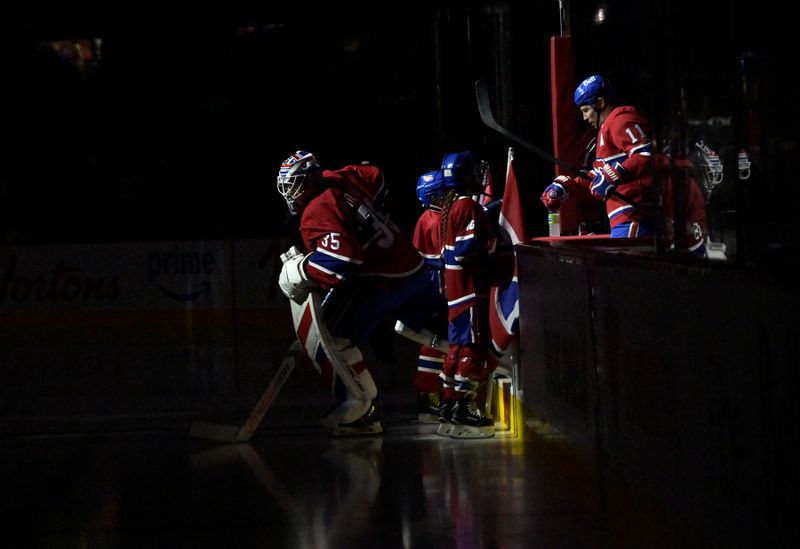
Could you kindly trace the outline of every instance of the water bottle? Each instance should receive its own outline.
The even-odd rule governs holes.
[[[560,216],[559,212],[550,212],[548,215],[549,237],[561,237]]]

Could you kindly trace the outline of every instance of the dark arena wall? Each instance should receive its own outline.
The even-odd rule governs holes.
[[[280,162],[296,149],[311,150],[326,168],[367,161],[381,166],[388,184],[390,217],[409,235],[421,211],[414,187],[419,176],[438,167],[446,152],[472,150],[488,161],[496,191],[505,188],[507,149],[515,146],[515,170],[529,238],[516,248],[519,261],[521,348],[512,391],[525,419],[520,442],[545,423],[554,438],[589,455],[593,471],[607,471],[742,546],[780,546],[798,507],[798,349],[796,259],[797,160],[800,154],[790,58],[799,7],[678,0],[633,1],[339,2],[316,6],[245,0],[206,3],[74,1],[57,6],[34,0],[0,7],[0,70],[3,76],[0,139],[0,439],[12,446],[21,438],[158,430],[182,437],[191,418],[244,418],[295,338],[287,301],[278,289],[279,257],[298,237],[298,224],[274,186]],[[603,203],[589,198],[574,213],[574,232],[549,240],[547,214],[539,198],[556,174],[554,162],[485,125],[476,106],[475,81],[485,80],[498,125],[542,150],[580,151],[585,143],[554,143],[553,104],[580,130],[586,131],[569,95],[583,78],[599,72],[614,81],[622,99],[649,117],[653,151],[670,159],[657,175],[656,236],[643,242],[609,242]],[[416,345],[397,336],[388,320],[365,350],[382,385],[403,410],[413,408]],[[315,425],[329,395],[308,363],[296,371],[263,425],[262,434],[285,424]],[[695,228],[683,226],[689,192],[664,198],[667,179],[700,184],[712,258],[690,258],[670,245]],[[573,516],[573,507],[502,507],[507,493],[477,482],[465,487],[498,499],[498,525],[513,514],[530,525]],[[549,45],[554,37],[570,40],[572,75],[558,71],[566,98],[553,102]],[[465,524],[425,522],[422,513],[447,507],[436,501],[427,508],[403,504],[384,513],[397,531],[397,509],[422,509],[407,522],[432,524],[440,537],[472,530],[472,512]],[[453,453],[430,451],[444,462],[480,455],[470,443]],[[721,178],[713,179],[701,143],[713,150]],[[509,451],[508,462],[538,465],[537,458]],[[492,462],[481,463],[479,482],[496,480]],[[435,460],[422,465],[435,480],[441,468]],[[601,3],[608,18],[595,21]],[[386,483],[398,495],[407,487]]]

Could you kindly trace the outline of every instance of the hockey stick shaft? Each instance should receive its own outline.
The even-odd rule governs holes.
[[[285,383],[295,368],[299,356],[302,352],[299,340],[294,340],[284,355],[280,365],[270,382],[236,436],[236,442],[248,441],[255,432]],[[326,307],[334,293],[333,288],[326,293],[321,306]]]
[[[300,343],[293,342],[283,357],[281,364],[244,423],[240,425],[223,424],[200,421],[193,421],[190,426],[190,436],[199,438],[229,442],[246,442],[252,437],[266,414],[295,367]]]
[[[240,442],[248,441],[255,432],[285,383],[295,368],[297,361],[302,353],[301,345],[299,340],[294,340],[284,355],[278,369],[251,412],[249,416],[237,433],[235,441]],[[334,289],[330,289],[323,299],[321,307],[326,308],[334,294]]]
[[[193,437],[229,442],[246,442],[252,437],[293,371],[302,351],[299,340],[294,340],[282,357],[279,367],[247,418],[242,425],[235,425],[195,421],[190,424],[189,435]],[[330,289],[323,300],[323,306],[327,305],[335,289]]]
[[[439,351],[445,353],[449,352],[449,341],[445,338],[441,338],[436,334],[426,329],[418,332],[405,325],[402,321],[398,320],[395,325],[395,332],[411,340]]]
[[[508,139],[548,161],[555,164],[572,175],[583,175],[580,169],[575,166],[556,157],[552,154],[544,150],[510,131],[499,124],[495,118],[491,109],[488,86],[485,80],[477,80],[475,84],[477,104],[482,121],[489,127],[502,135]],[[622,200],[635,208],[647,213],[649,210],[637,202],[629,198],[613,189],[610,194]]]

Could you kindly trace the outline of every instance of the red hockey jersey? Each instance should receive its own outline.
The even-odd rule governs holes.
[[[677,239],[679,246],[679,251],[693,254],[700,250],[705,254],[705,243],[708,231],[706,208],[705,203],[706,199],[700,186],[690,174],[697,169],[689,159],[675,159],[675,170],[670,173],[669,158],[665,155],[659,154],[654,157],[661,173],[665,174],[663,192],[663,208],[662,213],[665,226],[665,241],[668,250],[675,248]],[[683,185],[682,192],[689,194],[683,197],[683,206],[675,204],[675,196],[673,179],[668,176],[673,172],[678,178],[677,183]],[[682,231],[677,231],[674,225],[676,208],[682,208],[685,225]],[[680,232],[676,239],[676,232]]]
[[[623,106],[614,108],[602,123],[598,131],[596,150],[596,158],[592,166],[596,172],[606,163],[621,164],[626,176],[616,187],[617,192],[646,208],[653,208],[655,201],[655,189],[653,184],[651,146],[649,135],[649,123],[633,106]],[[643,213],[624,200],[612,195],[606,200],[606,211],[611,228],[626,221],[641,221]],[[578,179],[584,186],[590,183],[585,179]]]
[[[389,279],[409,276],[423,267],[423,259],[410,241],[388,217],[384,204],[387,192],[381,171],[374,165],[350,165],[337,170],[325,170],[322,177],[332,185],[310,201],[303,211],[301,221],[301,237],[306,251],[311,253],[306,264],[306,273],[325,290],[351,277],[380,277]]]
[[[447,231],[444,244],[445,285],[448,304],[449,336],[450,343],[463,345],[482,341],[479,326],[480,315],[477,310],[478,302],[482,300],[484,306],[489,293],[488,254],[494,247],[490,224],[485,212],[480,205],[468,196],[460,196],[452,204],[447,215]]]
[[[444,292],[444,271],[443,248],[441,238],[441,211],[434,209],[426,209],[418,219],[414,231],[412,241],[415,247],[423,257],[426,264],[431,268],[431,272],[436,284],[440,291]]]

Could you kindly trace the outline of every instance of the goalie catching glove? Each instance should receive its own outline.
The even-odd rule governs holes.
[[[297,247],[293,246],[280,256],[283,263],[283,266],[279,276],[279,285],[282,292],[290,299],[294,301],[298,304],[304,302],[309,292],[316,287],[315,283],[308,279],[303,266],[308,256],[301,253]]]

